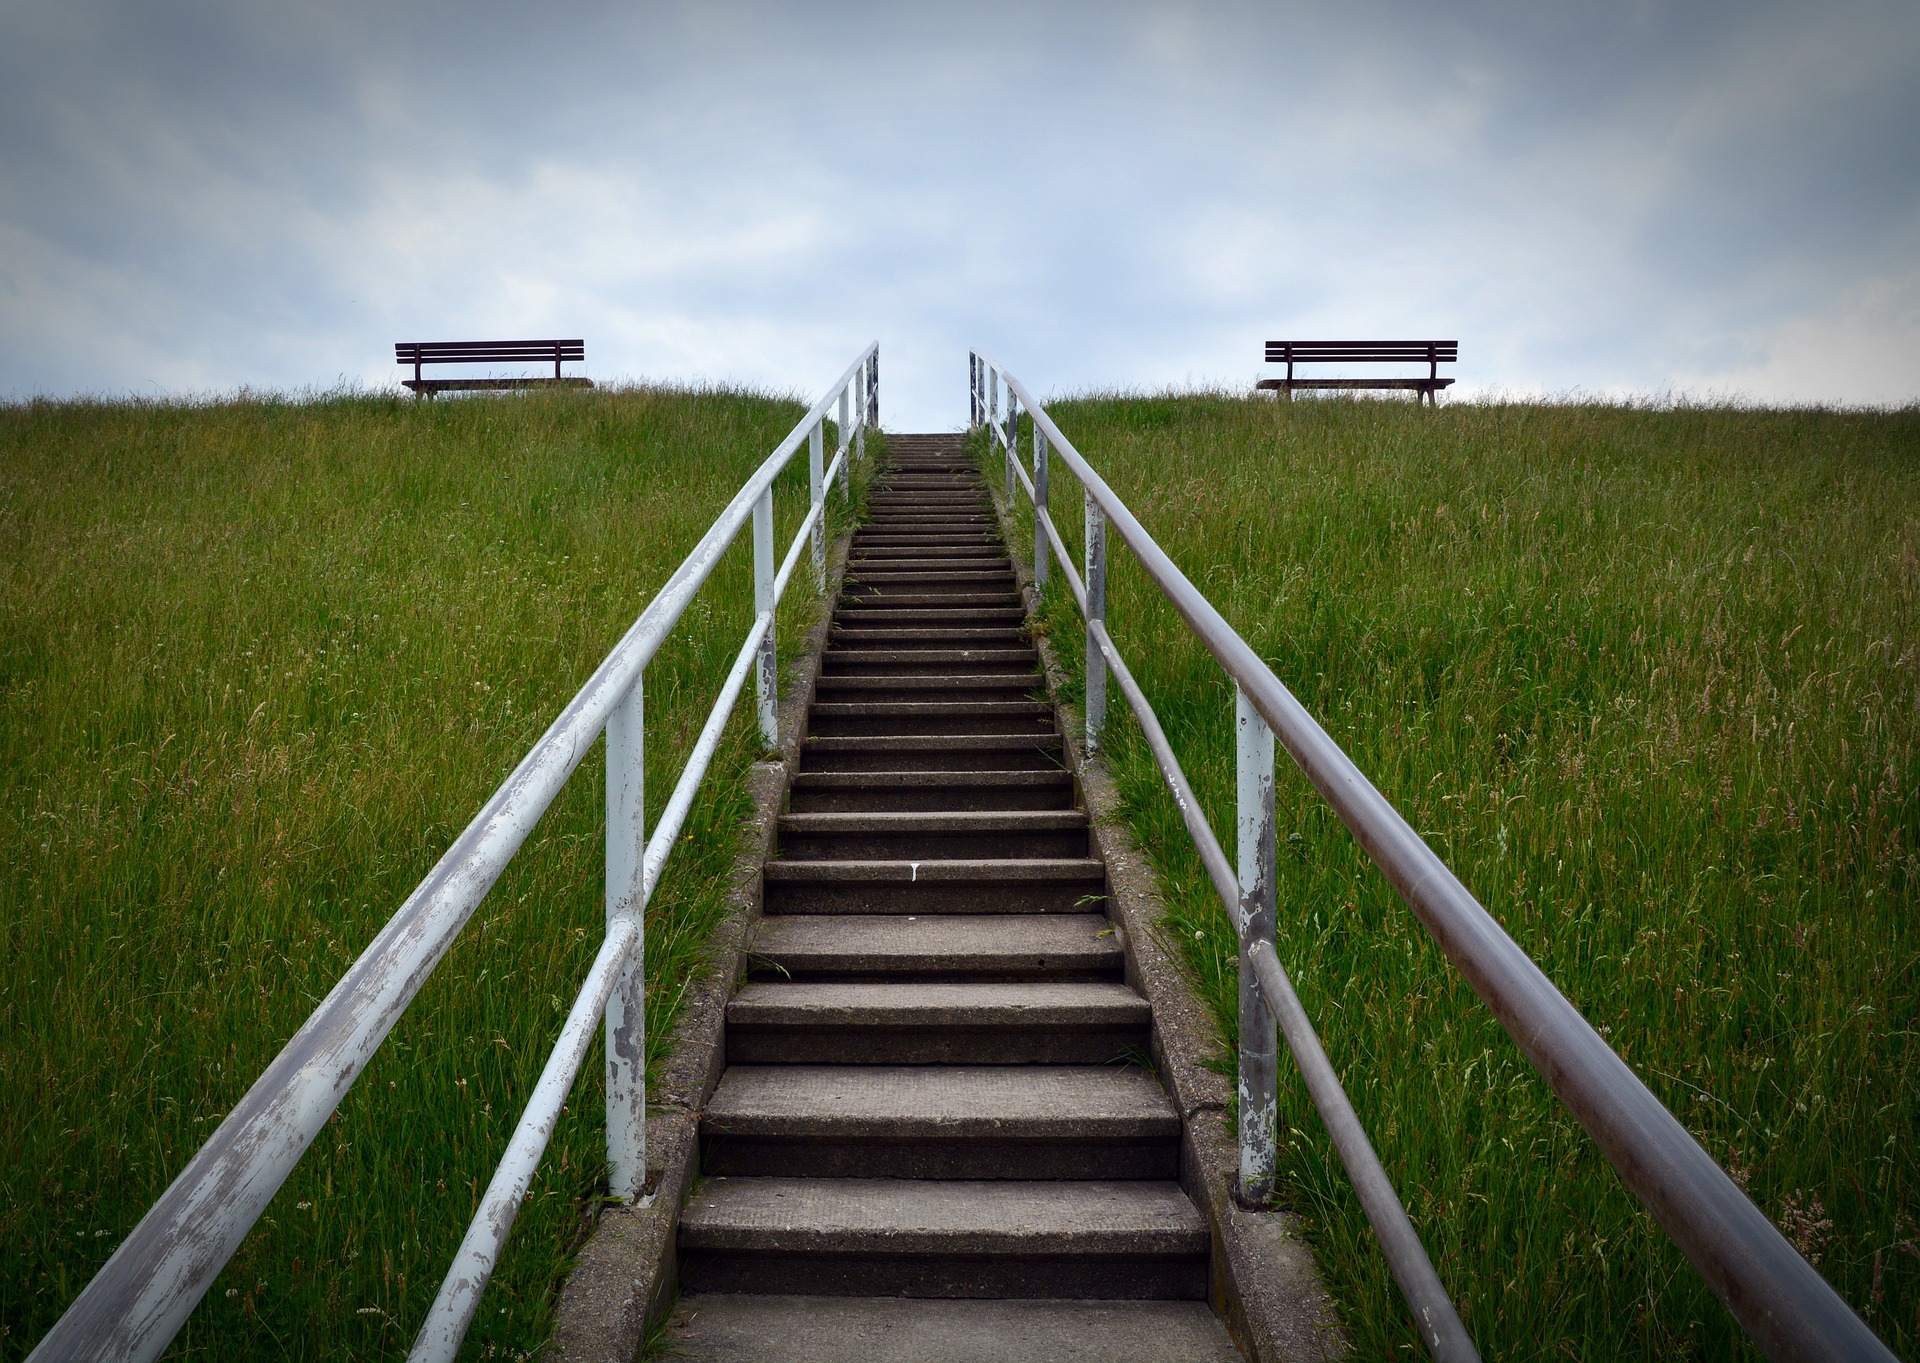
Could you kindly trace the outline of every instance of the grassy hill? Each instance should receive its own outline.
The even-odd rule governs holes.
[[[1627,1061],[1898,1352],[1920,1349],[1920,694],[1920,409],[1891,413],[1460,404],[1425,412],[1400,403],[1191,397],[1063,400],[1048,410],[1175,559]],[[1489,1358],[1719,1358],[1751,1352],[1733,1324],[1283,754],[1278,950],[1468,1326]],[[1109,623],[1231,850],[1232,689],[1122,549],[1114,549]],[[1361,1358],[1418,1356],[1408,1318],[1296,1074],[1282,1061],[1285,1201],[1306,1213]],[[1234,940],[1133,724],[1117,722],[1112,754],[1136,829],[1168,888],[1170,923],[1231,1040]],[[1055,467],[1052,514],[1078,544],[1079,486]],[[1077,640],[1079,618],[1056,578],[1049,627]]]
[[[36,1341],[620,636],[743,480],[803,414],[797,403],[743,393],[633,390],[418,404],[368,396],[204,404],[46,403],[0,408],[0,1211],[0,1358],[20,1357]],[[175,1353],[302,1358],[404,1354],[602,934],[602,760],[591,754],[181,1334]],[[468,1344],[473,1357],[515,1357],[544,1338],[556,1272],[604,1173],[599,1061],[590,1057]],[[754,742],[740,716],[648,917],[649,1037],[658,1046],[720,902]],[[649,811],[659,809],[751,617],[750,545],[739,544],[647,673]],[[805,506],[804,458],[776,494],[783,545]],[[781,625],[790,640],[814,606],[800,574]]]

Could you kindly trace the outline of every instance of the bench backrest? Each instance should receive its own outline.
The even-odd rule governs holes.
[[[1265,362],[1270,363],[1336,362],[1425,363],[1454,362],[1458,356],[1458,341],[1268,341],[1265,345]]]
[[[396,363],[406,365],[449,363],[491,363],[584,361],[584,343],[583,339],[551,339],[547,340],[426,342],[396,343]]]

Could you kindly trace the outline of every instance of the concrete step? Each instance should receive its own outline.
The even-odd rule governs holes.
[[[694,1363],[865,1363],[1243,1363],[1220,1322],[1202,1302],[1183,1301],[966,1300],[699,1293],[683,1296],[663,1332],[670,1357]]]
[[[854,558],[867,557],[894,558],[928,555],[939,557],[1009,559],[1008,549],[995,536],[973,531],[940,530],[934,532],[908,533],[894,532],[882,533],[864,532],[853,540],[850,551]]]
[[[916,532],[935,527],[945,533],[984,528],[982,523],[963,521],[971,513],[970,504],[955,503],[945,508],[925,505],[910,509],[901,507],[877,514],[871,524],[896,532],[903,529]]]
[[[1024,1179],[1173,1179],[1178,1176],[1179,1115],[1152,1073],[1134,1066],[884,1066],[735,1065],[729,1068],[701,1117],[702,1167],[709,1175],[804,1178]]]
[[[814,983],[748,982],[726,1008],[728,1064],[1106,1064],[1147,1054],[1152,1011],[1147,1001],[1119,982]]]
[[[964,1298],[980,1297],[1204,1300],[1210,1236],[1205,1222],[1175,1182],[728,1178],[710,1179],[690,1200],[680,1225],[681,1279],[685,1291]]]
[[[926,573],[1004,573],[1012,570],[1010,558],[1004,553],[973,553],[963,546],[932,546],[928,547],[904,547],[898,554],[856,548],[847,561],[847,573],[860,578],[875,574]]]
[[[873,581],[849,578],[845,581],[842,605],[867,605],[898,609],[917,603],[939,608],[955,608],[983,604],[1001,605],[1018,598],[1018,593],[1009,582],[950,580],[936,576],[923,581]]]
[[[816,736],[1028,733],[1039,734],[1056,731],[1052,707],[1044,701],[1002,700],[969,702],[922,699],[911,701],[886,701],[876,700],[816,702],[810,713],[809,732]]]
[[[955,537],[944,536],[937,540],[916,540],[906,537],[904,543],[877,543],[856,537],[851,550],[851,561],[888,561],[901,559],[916,560],[930,558],[953,560],[989,559],[1004,562],[1010,557],[1003,546],[981,538],[979,542],[948,542]]]
[[[818,693],[830,701],[878,701],[877,691],[905,691],[913,701],[952,701],[960,691],[979,691],[981,701],[1024,701],[1047,684],[1040,672],[841,672],[820,678]]]
[[[838,864],[850,860],[877,862],[912,860],[1085,859],[1088,854],[1088,817],[1080,810],[999,810],[990,811],[789,813],[778,818],[779,858],[786,861],[817,861]]]
[[[820,678],[815,694],[824,702],[842,703],[863,701],[911,703],[924,701],[987,702],[1027,699],[1042,691],[1044,683],[1038,674],[1011,673],[998,675],[952,674],[930,674],[919,676],[840,676]]]
[[[962,558],[948,559],[936,556],[881,559],[850,559],[847,565],[848,578],[858,582],[881,580],[890,582],[911,577],[929,577],[973,581],[1010,575],[1013,568],[1004,555],[993,558]]]
[[[924,736],[865,736],[803,739],[801,765],[802,771],[851,772],[1064,771],[1062,740],[1057,733],[1036,735]]]
[[[911,674],[925,675],[942,672],[982,674],[1013,672],[1030,673],[1037,669],[1037,651],[1030,646],[1022,648],[922,648],[918,649],[828,648],[823,656],[823,672],[838,675],[858,673]]]
[[[1010,627],[967,625],[942,625],[930,627],[927,622],[891,624],[876,628],[843,625],[836,620],[830,634],[830,642],[855,647],[913,647],[925,644],[1012,647],[1028,644],[1028,637],[1023,629]]]
[[[1025,982],[1117,979],[1123,967],[1123,952],[1106,919],[1099,914],[995,915],[936,915],[768,916],[758,923],[749,953],[750,969],[756,978],[845,982],[923,980]]]
[[[909,771],[905,772],[800,772],[792,779],[789,804],[793,812],[928,811],[1047,809],[1068,809],[1074,804],[1074,789],[1071,777],[1066,771],[1008,771],[940,772]]]
[[[1024,627],[1024,612],[1016,605],[978,606],[948,606],[912,609],[851,599],[837,606],[832,617],[835,624],[851,627],[878,627],[920,625],[933,630],[949,626],[1019,628]]]
[[[836,914],[869,913],[1046,913],[1103,911],[1105,892],[1104,863],[1086,857],[815,861],[778,857],[763,866],[764,912]]]
[[[877,493],[870,498],[869,506],[872,523],[900,517],[950,516],[975,514],[982,515],[990,514],[990,502],[984,492],[918,492],[910,494]]]
[[[924,594],[892,592],[884,594],[860,590],[856,584],[848,584],[837,609],[842,612],[875,609],[895,610],[918,609],[940,610],[1020,608],[1022,600],[1016,591]]]

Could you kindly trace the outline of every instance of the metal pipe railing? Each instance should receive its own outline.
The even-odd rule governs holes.
[[[1179,569],[1017,379],[988,357],[974,352],[974,410],[982,380],[990,396],[1003,386],[1104,515],[1109,527],[1235,684],[1242,703],[1267,726],[1527,1057],[1763,1353],[1776,1360],[1894,1359],[1892,1354],[1573,1007]],[[1243,1029],[1247,1025],[1244,969],[1259,973],[1254,945],[1242,941]],[[1244,877],[1232,906],[1244,927]],[[1248,1140],[1243,1071],[1241,1139]],[[1039,477],[1026,490],[1043,500]]]
[[[607,733],[607,935],[414,1347],[414,1359],[451,1358],[457,1350],[602,1014],[607,1043],[607,1138],[612,1194],[625,1201],[640,1196],[645,1176],[644,911],[750,670],[755,673],[760,734],[770,746],[777,740],[775,610],[801,554],[825,516],[825,493],[878,415],[878,342],[863,351],[752,475],[598,668],[28,1357],[34,1360],[151,1360],[166,1348],[596,739]],[[747,522],[755,529],[755,620],[651,839],[643,841],[644,669]],[[777,573],[772,558],[772,486],[805,441],[814,451],[823,422],[851,391],[862,418],[852,432],[842,419],[833,464],[809,482],[810,509]]]

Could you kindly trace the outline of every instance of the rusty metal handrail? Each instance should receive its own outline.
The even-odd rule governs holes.
[[[646,1173],[643,914],[750,671],[755,674],[759,733],[770,747],[777,741],[774,610],[809,542],[818,588],[825,589],[825,495],[864,450],[866,429],[877,424],[878,342],[863,351],[753,474],[595,672],[30,1354],[31,1360],[152,1360],[166,1348],[596,739],[607,734],[606,937],[412,1348],[412,1360],[454,1358],[602,1015],[607,1039],[607,1138],[612,1194],[623,1201],[639,1197]],[[739,532],[752,522],[756,617],[650,840],[643,828],[643,671]],[[810,507],[777,571],[773,557],[773,484],[805,443],[809,452]],[[824,422],[837,402],[839,448],[830,464],[823,463]]]
[[[1604,1041],[1165,553],[1017,378],[978,351],[970,355],[970,406],[973,425],[986,424],[1007,449],[1009,485],[1015,483],[1016,402],[1032,422],[1035,443],[1036,557],[1057,537],[1046,509],[1045,469],[1050,448],[1081,483],[1088,512],[1088,561],[1101,565],[1100,634],[1104,635],[1104,531],[1109,524],[1196,637],[1235,682],[1241,702],[1242,799],[1240,895],[1232,906],[1242,926],[1242,1023],[1250,988],[1258,997],[1258,944],[1272,949],[1271,923],[1247,943],[1260,904],[1250,904],[1249,840],[1271,867],[1271,819],[1263,831],[1245,818],[1249,712],[1267,726],[1559,1098],[1764,1354],[1775,1360],[1894,1360],[1894,1355]],[[1089,611],[1089,663],[1101,656]],[[1091,685],[1087,712],[1090,738],[1098,733]],[[1004,386],[1009,407],[1003,430],[997,395]]]

